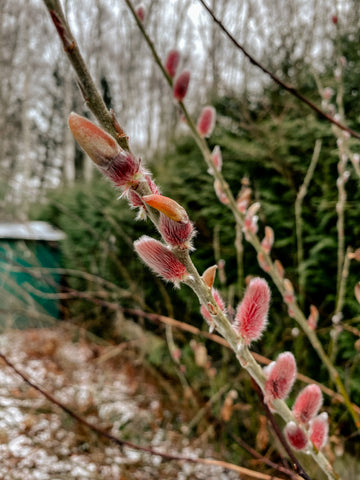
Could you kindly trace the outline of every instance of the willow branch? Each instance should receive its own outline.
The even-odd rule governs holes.
[[[200,2],[207,11],[214,21],[231,41],[248,59],[252,64],[261,70],[277,84],[282,88],[305,104],[318,114],[318,115],[342,130],[347,132],[352,136],[360,140],[360,134],[354,131],[345,125],[339,122],[334,118],[323,111],[295,88],[287,84],[261,64],[240,44],[216,16],[210,7],[206,4],[204,0],[199,0]]]
[[[77,75],[78,83],[86,103],[99,122],[102,127],[117,140],[120,146],[129,151],[128,140],[126,135],[116,120],[113,112],[108,110],[103,100],[87,67],[78,45],[72,33],[69,25],[66,19],[59,0],[44,0],[45,5],[49,13],[63,46],[64,50],[74,69]]]
[[[330,376],[335,383],[339,393],[343,396],[345,404],[358,430],[360,431],[360,417],[354,409],[352,403],[338,372],[325,351],[315,332],[308,326],[307,321],[295,298],[291,302],[287,302],[289,309],[291,309],[293,316],[308,337],[311,344],[326,367]],[[219,171],[213,168],[211,152],[205,139],[200,136],[197,131],[196,126],[191,116],[184,103],[181,100],[178,104],[186,120],[189,129],[195,141],[198,146],[209,169],[213,170],[213,176],[218,182],[222,191],[227,199],[227,206],[232,212],[235,220],[243,230],[245,216],[238,209],[236,201],[227,182]],[[284,278],[278,272],[269,254],[264,251],[257,235],[253,233],[249,232],[246,239],[254,248],[258,252],[263,254],[264,262],[267,267],[266,271],[271,277],[283,298],[285,300],[287,293],[284,282]],[[137,16],[130,0],[125,0],[131,11],[137,24],[141,23],[141,31],[145,40],[153,53],[154,47],[150,38]],[[194,285],[189,285],[195,292],[202,303],[207,304],[208,301],[217,309],[217,305],[212,295],[207,292],[204,297],[199,296],[199,293],[194,289]],[[197,271],[189,259],[183,259],[190,269],[198,275]],[[165,70],[158,55],[157,54],[154,58],[160,69]],[[220,333],[225,334],[220,328]],[[227,318],[222,321],[227,322]]]

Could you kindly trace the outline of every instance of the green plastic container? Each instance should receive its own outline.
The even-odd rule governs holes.
[[[11,328],[29,328],[51,326],[60,316],[60,303],[59,296],[61,276],[58,270],[60,266],[60,254],[59,243],[66,235],[45,222],[30,222],[22,223],[0,222],[0,330]]]

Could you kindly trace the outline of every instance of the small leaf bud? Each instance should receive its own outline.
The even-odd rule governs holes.
[[[180,54],[178,50],[174,49],[168,53],[168,54],[165,65],[165,69],[168,74],[172,78],[175,76],[180,59]]]
[[[173,90],[173,94],[174,98],[178,101],[183,101],[186,95],[188,89],[190,78],[190,72],[186,70],[185,70],[177,77],[174,83]]]
[[[210,106],[203,107],[203,109],[198,119],[197,124],[197,131],[201,137],[209,137],[214,129],[216,117],[216,111],[214,107]]]

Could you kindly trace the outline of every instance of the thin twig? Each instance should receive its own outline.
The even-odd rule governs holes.
[[[287,475],[291,478],[295,480],[299,478],[299,475],[288,469],[284,467],[273,462],[267,458],[260,454],[253,448],[246,443],[243,439],[237,436],[232,434],[231,436],[235,441],[237,443],[255,458],[261,461],[274,469]]]
[[[0,353],[0,358],[15,372],[30,386],[39,392],[43,396],[53,404],[57,406],[78,422],[95,432],[99,435],[111,441],[121,447],[127,447],[131,449],[144,452],[154,456],[159,456],[166,460],[201,464],[215,466],[234,471],[244,475],[262,480],[281,480],[279,477],[275,477],[229,463],[209,458],[193,458],[174,454],[170,454],[153,449],[153,448],[141,446],[114,436],[96,425],[86,420],[53,396],[31,380],[14,365],[4,354]]]
[[[275,420],[274,416],[266,403],[265,403],[263,394],[261,390],[258,385],[253,382],[253,386],[265,411],[266,416],[270,422],[273,429],[289,457],[293,465],[293,467],[296,473],[306,480],[311,480],[294,454],[292,450]]]
[[[299,302],[302,307],[304,306],[305,296],[305,271],[303,262],[304,256],[303,249],[302,226],[302,204],[307,192],[309,185],[314,173],[320,154],[322,141],[317,139],[314,149],[310,164],[309,166],[302,185],[300,186],[295,203],[295,217],[296,231],[297,243],[298,265],[299,291]]]
[[[360,134],[339,122],[334,118],[327,114],[292,86],[287,84],[261,64],[239,43],[223,24],[216,16],[210,7],[206,4],[204,0],[199,0],[200,2],[210,15],[214,21],[231,41],[249,60],[252,64],[261,70],[283,89],[285,90],[308,106],[319,115],[339,128],[347,132],[352,136],[360,140]]]
[[[114,113],[108,110],[100,94],[90,73],[82,56],[79,48],[70,28],[60,4],[59,0],[43,0],[46,6],[62,43],[65,51],[77,75],[79,86],[85,100],[90,109],[104,129],[114,137],[122,148],[129,151],[128,141],[127,137],[119,125],[115,118]]]

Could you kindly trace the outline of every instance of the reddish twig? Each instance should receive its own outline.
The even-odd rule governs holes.
[[[152,455],[161,457],[165,460],[191,463],[195,463],[219,467],[237,472],[244,475],[262,480],[281,480],[280,478],[261,473],[253,470],[226,462],[209,458],[193,458],[175,454],[170,454],[147,447],[141,446],[128,441],[123,440],[116,437],[94,424],[86,420],[61,402],[52,395],[40,387],[31,380],[14,365],[4,354],[0,353],[0,358],[30,386],[33,388],[53,404],[57,406],[75,420],[95,432],[99,435],[111,441],[121,447],[126,447]]]
[[[231,435],[235,442],[237,443],[255,458],[261,461],[274,469],[275,469],[289,476],[290,478],[295,479],[299,478],[298,474],[295,473],[287,468],[277,464],[260,454],[253,448],[247,444],[244,440],[239,437],[232,434],[233,435]]]
[[[210,15],[214,21],[231,41],[249,60],[252,64],[261,70],[275,82],[275,83],[305,104],[318,114],[320,116],[335,125],[342,130],[347,132],[352,136],[360,140],[360,134],[339,122],[334,118],[327,114],[302,94],[295,88],[287,84],[261,64],[240,44],[216,16],[210,7],[206,4],[204,0],[199,0],[200,2]]]
[[[261,403],[265,411],[266,416],[270,422],[275,433],[282,445],[290,459],[293,467],[296,473],[306,480],[312,480],[305,471],[302,466],[298,460],[295,456],[291,448],[285,438],[281,430],[276,422],[273,414],[267,404],[265,403],[263,394],[261,390],[254,380],[252,381],[253,387],[258,396]]]

